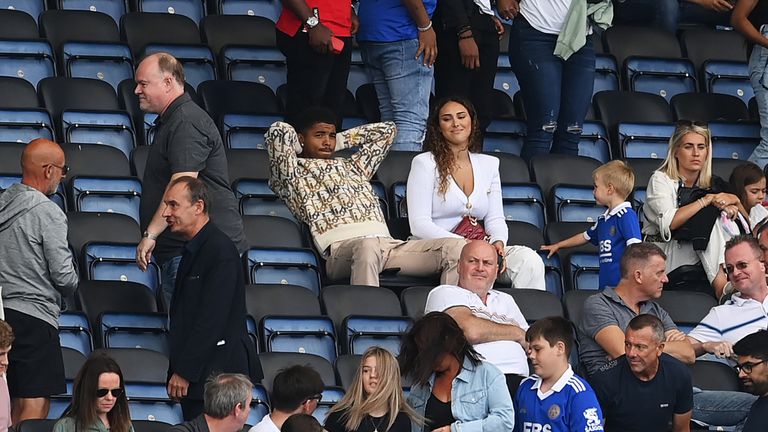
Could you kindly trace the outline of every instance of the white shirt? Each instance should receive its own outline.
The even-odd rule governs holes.
[[[271,419],[271,415],[265,415],[261,421],[250,429],[249,432],[280,432],[280,430],[274,423]]]
[[[741,297],[741,293],[736,293],[725,304],[713,307],[710,311],[702,320],[688,335],[692,338],[702,343],[707,342],[726,341],[734,343],[748,335],[768,328],[768,296],[762,303],[753,299],[745,299]]]
[[[523,16],[531,25],[534,29],[547,34],[556,34],[558,36],[564,25],[572,0],[548,0],[546,1],[522,1],[519,3],[520,7],[520,12]]]
[[[425,313],[436,311],[442,312],[454,306],[466,306],[476,317],[504,324],[514,324],[525,330],[529,329],[527,322],[511,295],[491,289],[484,304],[478,295],[466,289],[452,285],[441,285],[430,291],[426,302]],[[515,341],[501,340],[476,344],[474,348],[485,360],[494,365],[505,374],[515,374],[528,377],[529,372],[526,354],[521,345]]]

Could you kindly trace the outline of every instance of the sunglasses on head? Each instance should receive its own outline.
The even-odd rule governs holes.
[[[693,121],[685,119],[681,119],[683,120],[678,120],[676,124],[679,127],[690,127],[694,126],[704,128],[708,128],[708,122],[702,121]]]
[[[123,392],[123,389],[121,388],[108,389],[104,388],[99,388],[96,393],[98,398],[102,398],[106,396],[110,392],[113,397],[117,398],[121,396]]]

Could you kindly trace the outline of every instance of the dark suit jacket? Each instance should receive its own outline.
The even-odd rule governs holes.
[[[223,372],[244,373],[256,384],[263,376],[253,344],[247,335],[244,278],[239,254],[233,242],[212,223],[208,223],[186,244],[177,274],[175,288],[170,309],[170,351],[169,378],[174,372],[189,381],[188,399],[203,399],[203,384],[210,375]]]

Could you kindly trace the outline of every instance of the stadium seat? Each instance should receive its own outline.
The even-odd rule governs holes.
[[[131,423],[135,432],[170,432],[173,427],[173,425],[161,421],[139,420],[132,420]]]
[[[143,176],[150,147],[148,146],[139,146],[134,149],[131,154],[131,169],[132,173],[139,179],[143,179]]]
[[[635,186],[644,188],[647,186],[651,176],[661,165],[663,161],[663,158],[655,159],[647,159],[638,158],[634,159],[628,159],[627,164],[633,169],[635,176]]]
[[[240,114],[224,114],[221,116],[220,127],[224,144],[227,148],[244,149],[258,149],[262,150],[266,149],[264,142],[265,138],[264,135],[272,124],[278,121],[284,121],[283,115]]]
[[[31,83],[23,79],[15,77],[3,77],[0,77],[0,108],[4,109],[8,108],[19,109],[32,109],[39,108],[39,104],[35,88]]]
[[[519,113],[512,97],[507,93],[502,90],[493,88],[490,93],[488,106],[490,111],[489,116],[493,119],[507,119],[524,118],[524,113]]]
[[[141,420],[145,420],[153,422],[160,422],[170,424],[181,424],[184,420],[180,404],[167,401],[155,401],[130,399],[128,403],[132,421]]]
[[[712,164],[712,174],[721,178],[722,179],[728,179],[735,168],[740,165],[744,163],[744,161],[735,159],[727,158],[714,158]]]
[[[131,49],[135,58],[140,58],[148,44],[175,45],[201,45],[201,39],[196,23],[188,17],[176,14],[141,12],[129,12],[121,17],[120,23],[121,39],[127,42]]]
[[[718,305],[717,300],[710,295],[701,292],[674,290],[665,290],[660,298],[655,300],[670,316],[675,324],[677,324],[681,331],[687,333],[700,323],[703,318],[707,315],[712,308]]]
[[[498,290],[512,296],[526,320],[530,324],[540,319],[552,316],[564,316],[563,306],[558,297],[550,292],[532,289],[510,288],[502,288]]]
[[[615,57],[617,65],[627,73],[625,62],[631,57],[648,57],[674,59],[682,58],[680,46],[674,35],[658,28],[614,25],[603,33],[603,43],[608,52]],[[624,79],[628,78],[625,73]]]
[[[618,144],[621,152],[627,159],[640,158],[659,159],[663,160],[665,158],[669,144],[669,138],[674,133],[675,125],[670,123],[620,123],[617,128],[618,140]]]
[[[492,155],[499,159],[499,167],[500,181],[503,183],[511,183],[530,182],[530,176],[528,168],[528,163],[521,158],[521,157],[505,153],[497,153]]]
[[[371,83],[359,86],[355,94],[355,99],[358,105],[359,110],[369,122],[378,122],[381,118],[378,99],[374,85]]]
[[[84,280],[79,283],[77,291],[77,297],[83,311],[88,317],[92,328],[100,328],[99,318],[103,313],[110,312],[137,313],[154,313],[158,312],[156,296],[148,287],[138,283],[123,281],[96,281]]]
[[[233,190],[239,202],[239,213],[245,216],[269,216],[278,217],[290,220],[297,224],[296,218],[286,205],[269,187],[267,180],[257,179],[251,179],[239,178],[233,185]]]
[[[519,92],[520,88],[518,81],[511,67],[503,67],[497,69],[494,80],[494,84],[493,88],[505,92],[511,99]]]
[[[384,215],[385,219],[389,219],[390,212],[388,196],[387,192],[382,183],[377,180],[371,180],[371,185],[373,189],[374,194],[376,195],[381,207],[382,211]],[[410,228],[408,231],[408,235],[410,235]]]
[[[139,224],[139,202],[141,195],[141,184],[138,179],[131,177],[124,178],[79,176],[72,178],[69,182],[70,187],[69,196],[72,201],[70,205],[75,211],[92,212],[120,213],[132,217]]]
[[[246,421],[246,427],[258,424],[264,416],[269,414],[270,410],[267,391],[260,383],[254,383],[252,394],[251,410]]]
[[[200,23],[206,12],[206,4],[204,0],[131,0],[132,4],[132,9],[139,12],[164,13],[188,17],[196,23]]]
[[[596,203],[593,193],[593,187],[584,185],[558,184],[551,189],[550,204],[550,214],[554,215],[555,220],[566,222],[596,222],[599,216],[605,212],[605,207]]]
[[[488,153],[507,153],[519,156],[523,146],[526,133],[526,125],[524,121],[515,119],[494,119],[487,127],[483,142],[483,152]]]
[[[270,169],[268,152],[264,150],[242,149],[224,149],[227,156],[229,179],[232,184],[238,179],[242,178],[257,179],[269,179],[270,173]]]
[[[407,219],[408,215],[407,206],[407,184],[399,181],[392,184],[388,195],[389,197],[390,219]]]
[[[2,0],[0,3],[0,9],[10,9],[24,12],[28,14],[33,18],[37,20],[40,15],[47,9],[46,2],[41,0]]]
[[[9,183],[5,183],[5,187],[10,186],[10,184],[17,183],[21,178],[21,156],[26,146],[26,143],[6,142],[0,141],[0,173],[11,177]]]
[[[615,58],[608,54],[596,54],[595,63],[595,71],[593,95],[601,91],[616,91],[620,90],[619,70]]]
[[[264,316],[271,315],[286,316],[290,315],[307,316],[321,316],[319,301],[316,294],[302,286],[286,284],[258,284],[256,285],[246,285],[246,308],[250,316],[258,323]]]
[[[545,280],[546,290],[560,298],[563,296],[563,282],[562,271],[559,259],[556,255],[547,259],[547,251],[540,251],[540,247],[546,243],[543,234],[543,229],[529,223],[514,220],[512,221],[507,221],[509,236],[508,244],[526,246],[538,252],[545,266]]]
[[[88,242],[83,248],[82,252],[81,267],[83,275],[87,280],[109,280],[139,283],[148,287],[153,293],[158,293],[160,286],[160,268],[152,258],[149,263],[147,270],[143,271],[136,266],[135,257],[137,244],[132,243],[124,244],[101,242]]]
[[[135,220],[125,215],[113,213],[71,212],[67,214],[68,224],[68,241],[74,250],[76,256],[80,256],[85,245],[90,242],[102,242],[138,244],[142,238],[138,225]]]
[[[705,62],[703,66],[703,71],[705,90],[710,93],[718,93],[730,95],[738,97],[746,103],[755,95],[749,79],[748,63],[744,62],[710,60]]]
[[[275,21],[259,15],[239,14],[221,14],[217,15],[210,15],[204,18],[200,26],[204,40],[219,59],[224,49],[228,46],[243,46],[276,47],[275,30]],[[252,0],[251,3],[257,3]]]
[[[8,8],[8,3],[17,3],[12,0],[5,0],[0,5],[6,2],[6,6],[0,6],[0,39],[35,39],[39,37],[37,25],[37,16],[40,14],[34,16],[22,10],[17,10],[15,8]]]
[[[163,52],[168,53],[175,57],[183,66],[186,83],[196,88],[203,82],[216,79],[216,63],[214,55],[208,47],[200,44],[194,45],[185,45],[158,43],[148,43],[144,49],[142,57],[157,53]]]
[[[86,315],[81,312],[63,311],[59,317],[59,335],[60,343],[63,348],[68,348],[77,351],[87,358],[93,349],[92,333],[90,324]]]
[[[687,93],[675,96],[670,101],[670,105],[673,113],[676,119],[680,120],[684,119],[689,120],[710,122],[715,121],[735,122],[749,120],[749,115],[746,104],[739,97],[724,94],[710,93]]]
[[[362,285],[332,285],[324,287],[320,294],[321,304],[326,313],[333,321],[338,332],[342,333],[344,320],[351,315],[385,316],[390,317],[402,317],[399,299],[393,291]]]
[[[122,80],[133,80],[134,73],[133,60],[129,47],[122,43],[105,43],[91,42],[87,43],[75,42],[67,42],[62,45],[60,57],[63,64],[62,69],[67,77],[79,77],[103,80],[116,89]]]
[[[48,41],[43,39],[32,39],[20,40],[0,40],[0,76],[5,76],[22,78],[30,82],[32,85],[37,86],[38,82],[44,78],[55,76],[55,70],[53,50]]]
[[[584,303],[587,298],[595,294],[595,291],[569,291],[564,294],[563,302],[567,318],[577,326],[581,318]]]
[[[329,318],[324,316],[276,315],[269,314],[263,317],[259,324],[259,332],[264,352],[282,352],[305,353],[318,355],[333,363],[336,358],[336,336],[333,323]]]
[[[123,0],[57,0],[57,9],[62,10],[79,10],[93,12],[101,12],[111,17],[116,24],[119,23],[121,16],[126,13],[126,2]]]
[[[361,354],[370,347],[379,346],[390,351],[395,357],[399,354],[401,339],[412,324],[412,320],[408,317],[396,316],[375,316],[354,314],[346,317],[342,323],[342,334],[344,338],[344,346],[347,353],[354,354]]]
[[[28,419],[21,422],[17,425],[15,425],[15,432],[51,432],[53,429],[53,427],[57,420],[55,419]]]
[[[743,62],[747,61],[748,53],[746,49],[747,45],[743,36],[738,32],[734,30],[718,30],[704,26],[686,29],[680,36],[680,41],[684,56],[692,61],[697,70],[701,70],[702,65],[709,60],[721,60]]]
[[[281,115],[282,111],[279,100],[268,86],[253,82],[216,80],[218,81],[206,81],[199,86],[199,93],[203,102],[203,106],[209,113],[214,120],[220,124],[224,114],[256,114]]]
[[[347,82],[347,88],[352,94],[356,94],[359,87],[365,84],[373,83],[370,78],[365,67],[362,63],[357,63],[353,60],[351,64]]]
[[[98,111],[76,110],[63,110],[61,118],[61,126],[63,133],[63,140],[67,142],[89,144],[102,144],[114,147],[123,152],[126,158],[130,158],[131,154],[136,145],[135,133],[132,120],[126,111]]]
[[[104,348],[98,351],[104,352],[115,360],[122,370],[127,397],[132,400],[169,402],[166,389],[168,365],[169,360],[166,355],[156,351],[140,348]],[[131,409],[132,418],[153,420],[148,418],[146,412],[151,409],[158,409],[162,412],[167,412],[167,407],[149,405],[140,411],[145,412],[134,418],[133,406]],[[153,419],[167,422],[169,421],[161,418]]]
[[[274,378],[280,370],[295,365],[308,365],[315,369],[320,375],[323,382],[326,386],[336,386],[337,384],[333,367],[327,360],[319,356],[312,354],[308,354],[277,352],[261,352],[259,357],[264,375],[262,383],[268,392],[271,390]]]
[[[720,362],[701,360],[697,360],[692,367],[691,374],[693,386],[697,387],[703,390],[722,391],[741,391],[739,376],[730,366]]]
[[[755,122],[710,122],[709,126],[712,136],[712,157],[718,159],[747,160],[754,150],[760,143],[760,124]]]
[[[645,93],[604,91],[596,94],[593,100],[596,113],[608,130],[610,141],[615,144],[611,151],[614,158],[624,157],[619,144],[618,131],[618,125],[622,123],[640,122],[672,123],[673,119],[668,103],[662,96]]]
[[[269,247],[271,248],[251,248],[242,256],[246,269],[246,282],[253,284],[291,284],[303,286],[317,294],[320,290],[320,271],[318,259],[312,249],[286,248]]]
[[[345,392],[343,388],[336,386],[327,386],[322,390],[321,398],[315,410],[312,414],[318,421],[322,423],[326,420],[329,410],[335,405],[344,397]]]
[[[9,108],[7,109],[0,109],[0,142],[7,143],[21,143],[25,144],[36,138],[52,139],[56,136],[53,123],[47,111],[40,108]],[[12,162],[18,167],[19,158]]]
[[[564,286],[566,290],[583,289],[596,290],[599,286],[598,276],[599,270],[597,248],[590,243],[584,245],[566,249],[562,249],[557,253],[562,263]],[[595,224],[584,222],[550,222],[546,228],[546,238],[549,245],[570,237],[586,230]]]
[[[75,349],[62,346],[61,350],[64,367],[64,372],[67,389],[66,393],[64,395],[71,397],[75,378],[77,374],[87,360],[87,356]]]
[[[531,173],[534,180],[541,188],[542,193],[549,204],[549,220],[562,220],[557,217],[565,217],[570,220],[571,209],[578,210],[582,207],[587,207],[588,215],[595,211],[594,202],[591,192],[593,186],[592,173],[600,164],[596,159],[560,154],[551,154],[534,157],[531,161]],[[572,218],[581,218],[581,213],[577,216]],[[562,167],[570,167],[566,171]],[[588,205],[583,204],[587,202],[592,202]]]
[[[141,348],[156,351],[168,356],[170,353],[168,345],[168,316],[163,313],[141,313],[103,312],[99,318],[102,346],[106,348]]]
[[[605,127],[600,121],[584,121],[580,142],[579,140],[579,156],[594,158],[602,163],[605,163],[611,160],[611,152],[609,140],[609,136]]]
[[[652,58],[631,56],[625,60],[625,73],[627,77],[629,91],[644,92],[661,95],[668,101],[675,95],[696,91],[696,75],[693,64],[688,59],[672,58]]]
[[[435,286],[413,286],[402,290],[400,294],[400,300],[404,314],[415,321],[422,317],[424,314],[427,297],[429,293]]]
[[[337,373],[338,380],[343,388],[350,389],[355,384],[354,379],[357,370],[362,360],[362,355],[356,354],[342,354],[337,357],[334,367]]]
[[[301,248],[306,246],[302,233],[298,225],[292,220],[281,217],[262,215],[245,215],[243,218],[244,229],[248,246],[254,248],[269,248],[273,247],[294,248]]]
[[[509,221],[517,221],[526,222],[534,225],[541,229],[545,227],[545,202],[540,187],[535,183],[502,183],[501,187],[503,208],[505,218]]]
[[[237,15],[260,16],[268,18],[274,22],[277,22],[282,8],[280,0],[216,0],[218,14]]]
[[[408,151],[389,152],[375,173],[375,178],[383,184],[386,190],[390,190],[393,184],[397,182],[406,183],[409,175],[412,159],[420,152]]]

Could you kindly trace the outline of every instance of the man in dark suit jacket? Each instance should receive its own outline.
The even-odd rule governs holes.
[[[203,385],[210,375],[224,372],[241,373],[251,377],[253,382],[259,382],[263,375],[253,345],[247,336],[244,279],[239,254],[232,240],[209,221],[207,188],[203,182],[193,177],[181,177],[171,182],[163,198],[165,208],[162,214],[172,232],[180,235],[187,240],[177,275],[175,289],[170,308],[170,357],[167,390],[172,399],[180,400],[185,420],[193,419],[203,412]]]

